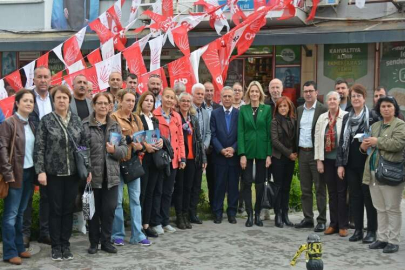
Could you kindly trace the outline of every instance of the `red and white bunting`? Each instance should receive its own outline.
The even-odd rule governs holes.
[[[128,24],[129,24],[135,20],[138,9],[139,5],[140,7],[141,1],[142,0],[132,0],[132,2],[130,12]]]
[[[213,83],[217,91],[215,92],[220,92],[221,89],[222,91],[223,86],[222,69],[218,53],[218,44],[217,39],[209,44],[207,49],[202,55],[202,57],[213,79]]]
[[[6,99],[1,99],[0,102],[0,108],[1,108],[3,113],[5,117],[6,118],[10,117],[13,113],[13,108],[15,101],[15,95],[12,96],[4,98]]]
[[[97,48],[97,49],[93,51],[87,55],[87,59],[91,64],[93,66],[97,63],[102,61],[102,60],[100,52],[100,48]]]
[[[160,35],[159,36],[149,41],[150,53],[150,71],[153,71],[159,68],[160,68],[160,60],[161,52],[163,44],[163,37],[164,36]]]
[[[105,18],[106,17],[105,14],[104,12],[101,16],[93,21],[94,22],[89,23],[90,28],[97,33],[98,36],[101,43],[102,44],[109,40],[110,38],[114,37],[113,33],[102,23],[100,18],[101,18],[103,14]]]
[[[35,60],[31,62],[23,67],[24,72],[26,77],[26,81],[25,88],[31,89],[33,87],[34,71],[36,62]]]
[[[68,70],[69,74],[75,73],[84,69],[85,69],[85,66],[83,62],[84,62],[83,59],[81,59],[79,60],[70,66],[69,65]]]
[[[229,32],[230,28],[230,27],[226,18],[221,9],[219,9],[215,11],[215,13],[210,18],[210,26],[215,29],[218,35],[222,35],[220,34],[223,28],[226,27],[227,30],[225,31]],[[218,0],[207,0],[207,3],[214,5],[216,7],[220,6],[219,5]]]
[[[102,59],[105,60],[113,56],[114,54],[114,38],[111,38],[101,46]]]
[[[49,52],[46,53],[38,58],[36,61],[36,67],[40,67],[43,66],[47,68],[48,68],[49,54]]]
[[[8,97],[8,94],[5,88],[4,83],[4,79],[1,79],[0,82],[0,100],[4,99]]]
[[[254,4],[254,9],[255,11],[262,7],[266,6],[266,0],[253,0]]]
[[[196,81],[199,81],[199,76],[198,72],[200,60],[203,53],[207,50],[208,46],[204,46],[204,47],[198,49],[192,52],[189,57],[192,68],[194,73],[194,77]]]
[[[162,5],[162,15],[166,17],[173,17],[173,0],[163,0],[161,1]]]
[[[90,81],[92,83],[93,87],[93,94],[100,92],[99,84],[97,74],[96,69],[93,65],[93,67],[87,68],[84,72],[85,75],[89,82]]]
[[[65,66],[66,68],[67,66],[67,65],[62,55],[62,47],[64,43],[63,43],[59,45],[53,49],[53,51],[59,59]]]
[[[186,57],[188,55],[190,54],[190,48],[189,43],[187,26],[185,25],[179,25],[181,26],[177,27],[171,31],[173,38],[174,41],[176,45]]]
[[[193,70],[188,56],[184,56],[168,64],[168,68],[170,79],[170,83],[171,87],[174,87],[175,83],[179,82],[183,83],[186,87],[187,92],[191,93],[192,86],[196,83]]]
[[[19,70],[15,70],[15,71],[5,77],[4,79],[16,92],[23,88],[22,82],[21,79],[20,71]]]
[[[244,13],[240,8],[238,4],[237,5],[238,0],[227,0],[227,5],[232,16],[232,20],[235,25],[242,23],[240,22],[246,19],[246,15]]]
[[[136,42],[125,50],[123,53],[123,55],[127,61],[127,67],[131,73],[133,73],[138,76],[138,79],[142,74],[147,73],[147,71],[142,55],[140,47],[138,42]]]
[[[119,53],[103,61],[96,64],[95,66],[97,74],[98,80],[98,84],[101,91],[106,89],[109,87],[108,83],[109,77],[112,72],[117,72],[121,73],[121,53]]]
[[[80,49],[76,36],[74,35],[65,42],[63,46],[63,55],[66,66],[70,66],[79,60],[83,58]]]
[[[152,35],[152,33],[149,34],[142,38],[138,41],[141,52],[143,52],[144,49],[149,40]]]

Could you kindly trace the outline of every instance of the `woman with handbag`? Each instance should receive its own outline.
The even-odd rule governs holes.
[[[341,133],[343,117],[347,112],[339,108],[340,96],[336,91],[331,91],[326,96],[326,101],[328,108],[328,112],[321,114],[318,119],[316,124],[314,137],[315,141],[315,149],[314,158],[317,162],[317,169],[320,174],[323,174],[328,190],[330,217],[330,225],[324,232],[325,235],[330,235],[338,232],[341,237],[346,237],[348,234],[348,212],[346,200],[347,194],[347,182],[345,178],[341,179],[338,177],[336,163],[337,150],[339,146],[338,139]]]
[[[49,226],[52,249],[51,260],[72,260],[73,256],[70,250],[70,245],[69,240],[71,236],[73,223],[73,213],[75,206],[75,199],[78,192],[78,188],[80,180],[86,180],[86,177],[80,179],[80,175],[84,173],[87,175],[87,182],[91,181],[91,173],[88,174],[82,171],[85,164],[77,163],[79,157],[75,156],[80,147],[81,149],[88,148],[88,141],[81,120],[77,115],[70,112],[69,107],[72,97],[68,88],[64,86],[57,86],[53,88],[51,93],[54,104],[54,112],[48,114],[43,117],[36,132],[36,136],[34,160],[36,173],[38,174],[38,180],[41,185],[47,186],[47,192],[50,210],[49,217]]]
[[[23,242],[22,226],[23,224],[23,215],[28,203],[30,195],[32,191],[34,178],[36,178],[33,160],[35,138],[34,133],[34,126],[29,121],[29,114],[34,110],[35,97],[32,91],[26,89],[22,89],[16,94],[14,108],[16,113],[5,121],[0,127],[0,179],[2,191],[9,193],[4,200],[4,205],[2,225],[3,253],[3,260],[11,264],[20,265],[22,262],[21,258],[31,258],[30,252],[25,249]]]
[[[245,226],[249,227],[253,226],[253,218],[252,195],[251,187],[253,182],[255,183],[256,194],[255,213],[255,218],[254,223],[258,226],[264,226],[260,218],[261,204],[263,193],[266,171],[271,163],[272,148],[270,131],[271,133],[272,110],[270,106],[264,104],[265,95],[259,82],[253,80],[249,85],[245,95],[245,100],[247,104],[240,107],[238,123],[238,154],[240,157],[240,163],[242,170],[243,196],[248,217]]]
[[[157,233],[149,226],[151,218],[153,202],[153,197],[157,184],[162,181],[163,176],[162,171],[157,168],[154,161],[153,156],[156,152],[156,150],[162,148],[163,141],[161,138],[156,146],[145,144],[146,150],[142,163],[145,173],[141,178],[141,194],[140,196],[142,212],[142,224],[145,234],[149,237],[158,237]],[[135,114],[139,116],[146,131],[147,130],[159,130],[159,123],[156,117],[152,114],[155,104],[155,97],[152,92],[146,91],[140,97]]]
[[[117,92],[117,97],[120,105],[118,110],[110,116],[116,121],[117,121],[121,129],[127,145],[128,149],[126,156],[121,161],[120,182],[118,190],[118,202],[113,223],[112,236],[111,238],[114,245],[123,246],[125,234],[123,208],[123,189],[125,184],[127,184],[129,198],[130,210],[131,235],[130,242],[132,244],[139,244],[145,246],[151,245],[151,243],[142,231],[141,221],[142,219],[140,199],[140,194],[141,190],[140,185],[140,178],[130,179],[125,179],[124,173],[129,173],[123,170],[122,164],[135,159],[139,159],[138,154],[145,151],[145,143],[140,143],[133,140],[133,134],[143,130],[143,125],[139,117],[132,113],[135,104],[136,96],[134,92],[124,89]],[[127,169],[132,170],[136,170],[143,169],[142,166],[136,168],[132,165]],[[128,172],[133,173],[137,174],[137,172]]]
[[[191,229],[192,227],[188,217],[189,215],[191,190],[196,177],[196,172],[198,167],[205,169],[207,162],[200,130],[198,118],[196,116],[196,110],[191,106],[192,102],[192,96],[188,93],[185,92],[180,94],[178,102],[179,104],[179,112],[182,120],[182,124],[186,158],[187,160],[185,169],[178,170],[174,188],[174,202],[176,214],[176,226],[180,229]]]
[[[92,180],[91,184],[94,194],[95,208],[95,212],[91,220],[89,220],[89,235],[90,247],[87,253],[92,254],[97,253],[99,243],[101,243],[101,249],[109,253],[117,253],[116,248],[111,243],[111,236],[112,228],[118,197],[118,187],[120,183],[119,161],[126,156],[128,148],[122,134],[120,126],[110,117],[109,110],[109,106],[111,102],[109,95],[104,92],[95,95],[92,101],[94,113],[84,120],[83,124],[86,134],[89,139]]]
[[[276,196],[274,209],[275,213],[275,226],[281,228],[285,225],[292,227],[293,223],[289,219],[288,215],[289,207],[289,194],[296,160],[297,158],[296,131],[296,118],[294,105],[288,97],[281,96],[276,102],[274,112],[274,117],[271,126],[271,136],[273,144],[272,159],[272,169],[276,191]]]
[[[371,126],[371,137],[362,139],[361,149],[365,154],[369,148],[371,152],[367,159],[363,177],[363,184],[369,185],[373,204],[377,210],[378,224],[378,231],[377,240],[368,247],[371,249],[383,249],[383,253],[396,253],[399,249],[400,234],[402,222],[401,203],[405,184],[403,176],[404,170],[405,127],[405,123],[398,118],[399,112],[399,107],[395,99],[390,96],[386,96],[379,99],[376,105],[376,112],[382,119]],[[384,168],[391,172],[395,171],[399,172],[395,176],[391,175],[387,177],[382,169],[382,164],[386,164]],[[391,167],[387,167],[388,162]]]
[[[182,124],[181,118],[179,114],[173,110],[173,107],[176,99],[174,91],[170,88],[165,88],[162,93],[162,105],[156,109],[155,109],[153,113],[159,122],[159,129],[162,136],[169,139],[174,153],[170,169],[169,174],[165,173],[163,181],[158,182],[157,187],[155,191],[153,204],[152,217],[150,224],[155,232],[162,235],[165,231],[171,233],[176,231],[169,223],[170,209],[176,174],[178,169],[184,169],[186,166],[186,160]]]
[[[355,136],[359,136],[364,133],[369,134],[371,125],[379,119],[374,119],[372,113],[365,104],[366,100],[366,88],[360,84],[356,84],[351,87],[351,92],[350,90],[352,108],[343,118],[341,134],[339,141],[339,146],[336,158],[336,165],[338,168],[338,175],[340,179],[346,179],[348,183],[351,207],[355,223],[355,232],[348,240],[352,242],[362,240],[363,243],[371,243],[376,240],[377,220],[377,212],[373,205],[370,193],[369,186],[362,184],[363,174],[367,156],[360,151],[360,141]],[[363,239],[363,231],[364,207],[366,208],[367,216],[367,234]]]

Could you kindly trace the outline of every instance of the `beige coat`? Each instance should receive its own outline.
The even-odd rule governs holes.
[[[329,123],[329,117],[328,119],[329,110],[328,112],[321,114],[318,119],[316,124],[315,131],[314,140],[315,138],[315,148],[314,159],[323,161],[324,159],[325,145],[325,132],[326,128]],[[341,132],[342,132],[342,128],[343,116],[348,113],[340,108],[336,123],[337,135],[337,144],[338,144]]]

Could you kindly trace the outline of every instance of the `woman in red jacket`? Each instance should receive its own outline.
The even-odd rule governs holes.
[[[183,137],[182,122],[180,115],[173,110],[176,100],[174,91],[170,88],[163,89],[162,98],[162,105],[154,110],[153,114],[159,120],[159,128],[161,135],[169,139],[174,152],[174,156],[172,160],[170,175],[165,175],[163,181],[157,184],[154,196],[153,208],[152,216],[150,224],[157,234],[162,234],[165,232],[173,232],[177,231],[169,224],[170,207],[176,174],[178,168],[184,169],[186,165],[184,139]]]

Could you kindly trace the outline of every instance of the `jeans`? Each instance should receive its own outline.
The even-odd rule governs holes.
[[[23,240],[22,228],[23,222],[23,215],[29,200],[32,189],[32,182],[35,175],[34,168],[24,169],[22,188],[9,188],[8,196],[4,200],[4,208],[2,224],[3,252],[3,260],[7,260],[19,256],[19,254],[25,251]]]
[[[132,181],[127,184],[129,199],[131,222],[131,234],[130,243],[135,244],[147,238],[142,232],[142,218],[140,200],[140,194],[141,190],[140,183],[140,178]],[[120,177],[120,184],[118,188],[118,201],[117,206],[115,210],[115,215],[113,223],[112,232],[112,242],[116,239],[124,239],[125,237],[124,219],[123,208],[123,189],[125,184],[121,175]]]

